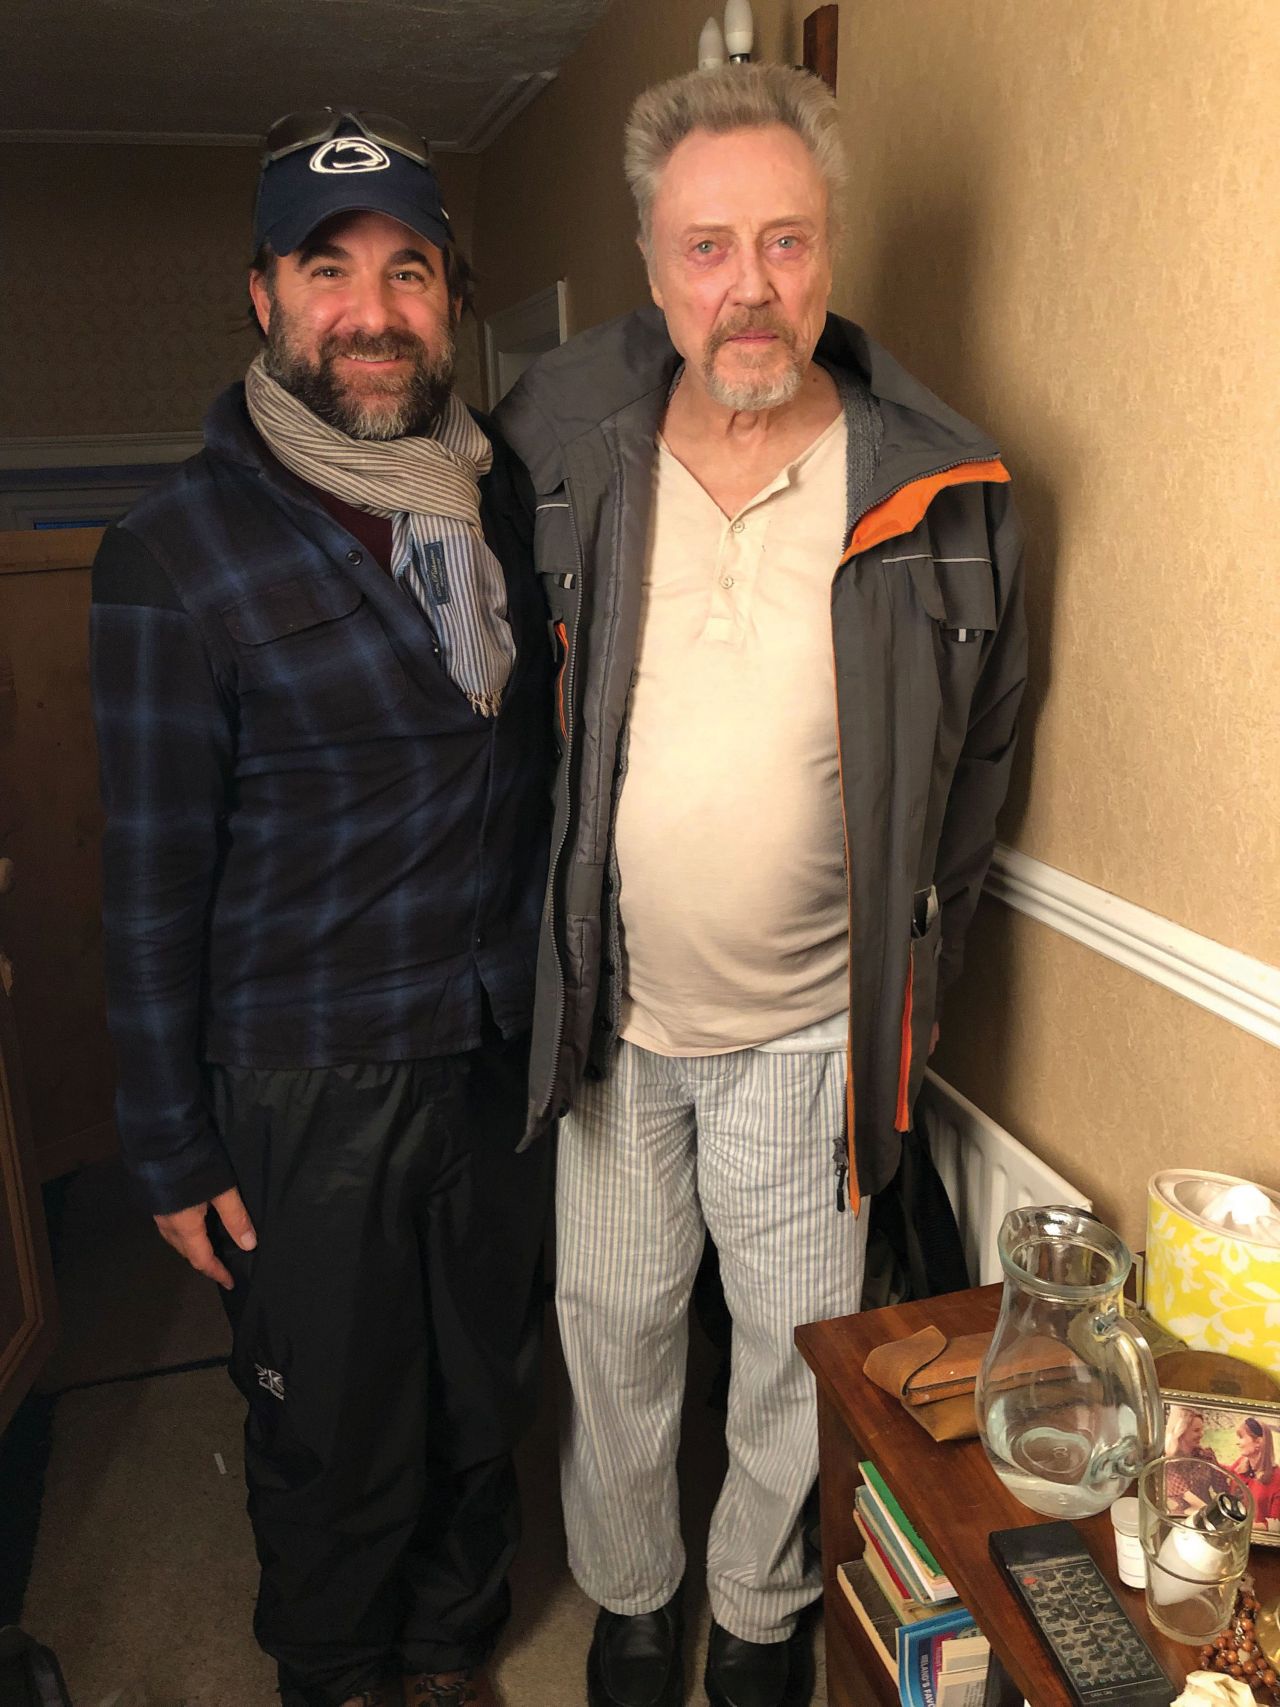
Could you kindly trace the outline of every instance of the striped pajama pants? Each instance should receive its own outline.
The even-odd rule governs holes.
[[[715,1242],[734,1331],[727,1422],[728,1471],[710,1526],[706,1575],[713,1618],[735,1636],[762,1643],[786,1639],[800,1610],[821,1593],[820,1572],[806,1565],[799,1522],[818,1468],[814,1380],[793,1346],[795,1325],[857,1310],[865,1258],[866,1216],[837,1212],[834,1152],[844,1132],[845,1054],[742,1051],[707,1058],[665,1058],[623,1041],[605,1080],[584,1085],[572,1115],[560,1124],[557,1180],[557,1312],[574,1401],[562,1451],[562,1483],[570,1566],[584,1592],[611,1611],[632,1615],[654,1610],[672,1598],[684,1575],[676,1468],[692,1286],[707,1229]]]

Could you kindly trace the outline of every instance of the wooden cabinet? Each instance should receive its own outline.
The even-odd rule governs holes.
[[[16,1048],[16,1036],[9,993],[10,965],[0,947],[0,1432],[4,1429],[51,1348],[54,1330],[52,1276]],[[7,876],[0,860],[0,884]]]
[[[795,1340],[818,1380],[820,1478],[829,1707],[895,1707],[900,1697],[835,1578],[837,1565],[860,1554],[862,1542],[851,1520],[860,1459],[873,1461],[991,1643],[994,1660],[1015,1692],[1000,1697],[1043,1707],[1071,1707],[1070,1696],[1035,1629],[987,1551],[990,1532],[1047,1521],[1015,1499],[992,1472],[978,1440],[936,1444],[892,1398],[861,1375],[864,1358],[873,1346],[936,1324],[948,1337],[987,1330],[995,1326],[1002,1288],[991,1286],[798,1328]],[[1078,1524],[1082,1538],[1129,1614],[1179,1688],[1196,1665],[1197,1649],[1165,1639],[1146,1619],[1143,1592],[1119,1585],[1111,1524],[1105,1512]],[[1249,1562],[1263,1601],[1280,1590],[1280,1551],[1254,1548]]]
[[[0,533],[0,855],[12,861],[12,893],[0,898],[0,933],[13,967],[12,1005],[30,1114],[31,1138],[38,1176],[45,1180],[111,1153],[117,1145],[113,1121],[114,1071],[105,1018],[100,911],[101,812],[89,693],[88,648],[90,569],[101,528]]]

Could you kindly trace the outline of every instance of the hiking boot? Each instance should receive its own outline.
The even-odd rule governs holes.
[[[498,1699],[482,1667],[472,1667],[464,1670],[441,1673],[427,1673],[407,1675],[402,1679],[404,1707],[499,1707]]]

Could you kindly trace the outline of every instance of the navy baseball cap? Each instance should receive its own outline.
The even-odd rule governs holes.
[[[317,227],[335,215],[352,211],[377,211],[398,220],[441,249],[454,240],[449,220],[423,141],[398,121],[352,112],[318,108],[315,112],[287,115],[268,132],[254,215],[254,247],[269,244],[278,256],[294,251]]]

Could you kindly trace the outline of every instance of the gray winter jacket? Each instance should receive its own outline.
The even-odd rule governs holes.
[[[960,969],[963,939],[987,869],[1008,780],[1027,653],[1021,603],[1021,536],[1002,464],[991,441],[926,391],[855,325],[829,315],[816,358],[876,401],[883,430],[870,492],[848,517],[845,554],[833,570],[831,611],[849,898],[850,1065],[848,1095],[852,1201],[881,1188],[893,1174],[923,1074],[939,995]],[[623,728],[635,655],[657,431],[679,361],[658,311],[647,309],[581,335],[535,362],[496,412],[500,430],[530,471],[537,496],[534,560],[548,598],[558,660],[559,757],[550,874],[539,955],[527,1137],[567,1111],[585,1074],[601,1072],[615,1041],[624,966],[611,847]]]

